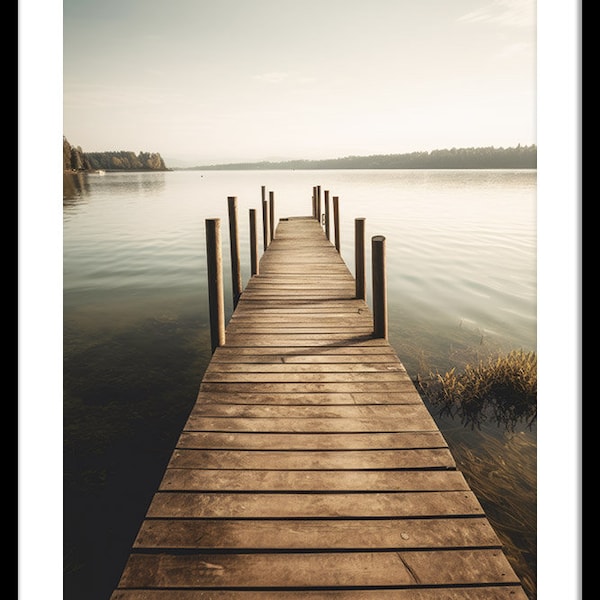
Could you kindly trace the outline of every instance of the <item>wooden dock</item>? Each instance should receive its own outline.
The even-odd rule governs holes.
[[[368,600],[528,600],[480,504],[456,465],[445,441],[388,340],[373,337],[373,317],[365,300],[356,298],[355,280],[315,217],[282,219],[260,262],[259,273],[250,279],[226,328],[226,343],[216,348],[201,383],[197,399],[136,538],[112,600],[310,600],[331,599]]]

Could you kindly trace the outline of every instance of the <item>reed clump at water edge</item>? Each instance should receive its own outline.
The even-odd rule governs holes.
[[[419,389],[431,404],[440,407],[440,413],[460,418],[463,425],[480,428],[482,422],[491,419],[513,431],[518,423],[525,423],[530,429],[537,418],[537,357],[535,352],[525,352],[521,350],[515,350],[506,354],[480,361],[475,365],[467,364],[462,372],[457,373],[455,367],[444,374],[432,373],[427,380],[417,379]]]

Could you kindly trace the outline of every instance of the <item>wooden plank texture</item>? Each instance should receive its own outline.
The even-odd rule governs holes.
[[[112,600],[528,600],[479,501],[457,467],[446,442],[388,340],[373,337],[373,318],[366,302],[355,297],[355,281],[315,218],[282,219],[252,278],[241,295],[226,330],[225,344],[216,348],[201,381],[197,397],[135,539]]]

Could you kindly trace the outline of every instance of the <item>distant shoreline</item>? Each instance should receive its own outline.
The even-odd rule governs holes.
[[[430,152],[415,152],[403,154],[372,155],[366,156],[348,156],[334,159],[242,162],[213,164],[189,167],[181,167],[174,170],[321,170],[346,169],[537,169],[537,149],[536,145],[526,146],[519,145],[513,148],[501,148],[487,147],[434,150]]]
[[[169,168],[157,169],[149,169],[151,168],[142,169],[138,168],[134,169],[108,169],[102,168],[104,169],[98,169],[64,170],[64,175],[92,174],[96,174],[100,171],[107,173],[118,173],[129,172],[134,173],[163,172],[173,171],[178,169]]]
[[[503,166],[495,167],[491,166],[479,167],[379,167],[304,167],[300,168],[284,167],[259,167],[237,166],[227,166],[212,165],[204,167],[200,166],[196,167],[177,167],[166,169],[170,171],[258,171],[279,170],[283,171],[318,170],[326,171],[331,170],[394,170],[398,171],[403,170],[419,170],[423,171],[430,170],[443,170],[448,171],[455,170],[537,170],[537,166],[530,167],[516,166]]]

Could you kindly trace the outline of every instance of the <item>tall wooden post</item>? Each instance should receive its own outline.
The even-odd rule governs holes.
[[[336,251],[340,252],[340,237],[339,214],[339,199],[336,195],[333,198],[334,228],[335,242]]]
[[[376,338],[383,338],[387,339],[388,335],[387,302],[387,287],[385,257],[385,236],[372,236],[372,275],[373,317],[374,329],[373,336]]]
[[[251,208],[249,211],[250,243],[251,274],[251,276],[258,274],[258,249],[257,240],[256,217],[256,210]]]
[[[274,225],[275,221],[274,210],[275,212],[274,203],[274,192],[270,190],[269,195],[269,220],[270,230],[269,237],[272,242],[274,235],[275,227]]]
[[[313,186],[312,191],[312,215],[314,219],[318,218],[317,210],[316,197],[316,186]]]
[[[329,203],[329,191],[325,189],[324,193],[324,197],[325,231],[326,236],[328,241],[330,239],[330,226]]]
[[[228,200],[229,222],[230,242],[231,264],[232,280],[233,306],[236,307],[242,291],[242,281],[240,264],[239,243],[237,216],[237,197],[231,196]]]
[[[268,207],[268,203],[266,199],[262,199],[262,207],[263,229],[263,240],[264,250],[266,251],[268,247],[270,239],[270,235]]]
[[[211,344],[211,349],[214,354],[216,348],[225,344],[225,327],[223,285],[221,240],[220,219],[205,219],[207,267]]]
[[[321,224],[321,186],[316,186],[316,195],[317,215],[317,219]]]
[[[366,278],[365,271],[365,218],[355,218],[355,266],[356,274],[355,278],[356,288],[356,297],[359,299],[366,300],[365,279]]]

